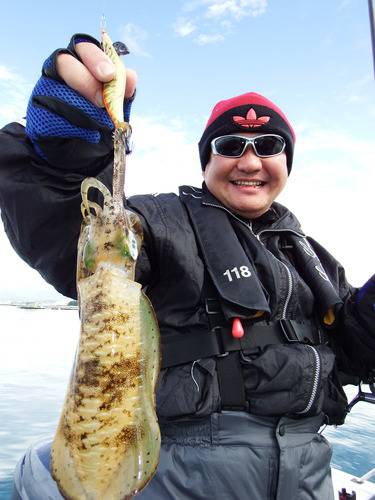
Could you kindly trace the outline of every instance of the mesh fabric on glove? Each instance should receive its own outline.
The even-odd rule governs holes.
[[[112,152],[113,145],[112,132],[114,128],[113,124],[105,109],[97,107],[63,82],[57,73],[56,66],[56,57],[62,53],[67,53],[80,60],[75,48],[78,43],[85,42],[93,43],[100,48],[100,43],[92,37],[82,34],[77,34],[72,37],[67,49],[58,49],[51,54],[43,64],[42,75],[34,88],[28,104],[26,120],[26,132],[33,143],[35,149],[40,156],[54,166],[74,170],[86,167],[92,158],[99,162]],[[132,99],[124,100],[124,110],[125,120],[129,121]],[[131,149],[128,144],[127,153]]]

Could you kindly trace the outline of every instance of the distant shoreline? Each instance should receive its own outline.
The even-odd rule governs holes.
[[[8,302],[0,302],[0,306],[7,306],[16,307],[22,309],[26,309],[33,310],[38,309],[61,310],[78,310],[77,301],[71,301],[65,304],[61,303],[37,302],[12,301]]]

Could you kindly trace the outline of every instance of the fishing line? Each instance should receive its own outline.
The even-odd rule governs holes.
[[[200,359],[196,360],[192,363],[191,371],[191,375],[192,379],[194,382],[196,386],[198,393],[200,390],[199,386],[194,376],[194,367],[196,363],[200,361]]]

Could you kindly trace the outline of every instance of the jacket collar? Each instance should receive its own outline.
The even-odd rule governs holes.
[[[274,202],[268,211],[257,218],[253,219],[247,219],[235,213],[229,209],[223,204],[210,192],[205,183],[202,183],[202,189],[193,188],[196,193],[196,195],[201,197],[202,206],[213,206],[226,211],[228,213],[233,217],[239,220],[245,224],[252,227],[255,233],[257,233],[263,230],[274,230],[278,231],[282,230],[287,231],[293,231],[298,233],[302,236],[305,236],[302,230],[299,222],[295,215],[284,206],[278,202]]]

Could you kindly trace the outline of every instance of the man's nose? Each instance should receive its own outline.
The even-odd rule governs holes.
[[[237,164],[237,168],[242,171],[259,171],[262,167],[262,162],[261,158],[256,155],[252,146],[249,144],[246,150],[242,156],[238,160]]]

